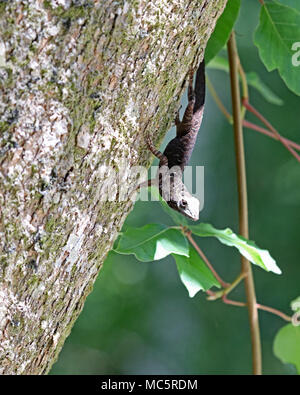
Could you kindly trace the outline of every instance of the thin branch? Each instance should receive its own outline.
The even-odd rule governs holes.
[[[289,316],[282,312],[277,309],[266,306],[259,304],[257,304],[257,307],[261,310],[263,310],[271,313],[276,315],[280,317],[286,321],[290,322],[292,321],[292,317]]]
[[[266,306],[265,305],[257,304],[257,308],[260,310],[266,311],[278,316],[284,320],[288,322],[292,322],[292,317],[289,316],[282,312],[277,309]],[[232,300],[227,298],[227,295],[224,295],[222,299],[222,301],[226,304],[228,304],[239,307],[245,307],[247,306],[246,303]]]
[[[228,304],[241,307],[247,307],[247,304],[243,302],[237,301],[232,300],[227,298],[227,296],[245,277],[244,273],[240,273],[240,275],[230,284],[225,288],[224,288],[220,291],[215,292],[208,290],[206,292],[208,296],[207,300],[213,301],[222,298],[222,301],[226,304]],[[258,309],[269,312],[280,317],[284,320],[288,322],[292,322],[292,317],[287,315],[279,310],[271,307],[260,304],[257,303],[256,305]]]
[[[243,126],[249,129],[251,129],[259,132],[268,136],[269,137],[278,141],[278,137],[272,133],[272,132],[253,123],[246,120],[243,120]],[[300,151],[300,145],[289,139],[282,137],[282,138],[289,146],[294,148]]]
[[[218,299],[222,297],[223,298],[227,295],[234,289],[235,289],[240,282],[245,278],[245,274],[243,273],[244,272],[240,273],[234,281],[226,287],[219,291],[215,292],[208,297],[208,300],[214,300]]]
[[[271,124],[268,120],[245,99],[243,99],[243,105],[258,118],[261,122],[265,124],[265,125],[277,138],[288,150],[297,160],[299,163],[300,161],[300,156],[295,152],[293,148],[291,148],[285,140]]]
[[[248,212],[247,191],[244,146],[243,137],[240,97],[238,69],[239,60],[237,50],[234,31],[232,32],[228,44],[228,54],[230,70],[230,76],[233,114],[234,126],[233,124],[236,153],[237,178],[239,202],[239,233],[245,238],[249,239],[248,224]],[[262,373],[261,348],[260,334],[255,289],[251,265],[245,257],[241,257],[242,261],[242,271],[245,275],[245,285],[252,343],[252,356],[253,372],[256,376]]]
[[[227,298],[227,295],[224,295],[222,299],[222,301],[226,304],[228,304],[240,307],[247,307],[247,304],[243,302],[235,301]]]

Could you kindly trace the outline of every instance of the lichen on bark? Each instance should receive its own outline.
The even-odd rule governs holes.
[[[48,371],[59,352],[91,289],[103,261],[132,206],[132,201],[100,201],[106,185],[101,172],[103,165],[118,169],[124,164],[127,170],[133,165],[149,165],[150,156],[145,147],[144,135],[149,132],[158,143],[173,121],[189,67],[198,63],[203,54],[206,43],[227,0],[182,0],[128,1],[34,0],[0,2],[0,76],[1,80],[0,129],[0,374],[42,374]],[[136,179],[129,171],[119,174],[122,183],[133,190]]]

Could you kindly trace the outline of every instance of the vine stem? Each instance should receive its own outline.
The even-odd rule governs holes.
[[[247,190],[243,133],[241,111],[241,105],[239,83],[239,61],[236,44],[235,35],[233,31],[232,32],[227,45],[230,70],[230,76],[232,103],[234,136],[236,156],[237,176],[237,180],[239,203],[239,233],[245,238],[249,239],[248,222],[248,213]],[[252,346],[252,358],[253,374],[258,375],[262,374],[261,346],[258,313],[253,276],[251,266],[249,262],[245,257],[241,257],[242,263],[242,271],[245,276],[245,287],[249,317]]]

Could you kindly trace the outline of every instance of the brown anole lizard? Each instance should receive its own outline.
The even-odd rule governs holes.
[[[195,145],[198,132],[202,122],[205,98],[205,66],[203,60],[199,66],[196,75],[195,89],[193,89],[193,72],[190,72],[188,91],[188,104],[181,122],[178,111],[175,121],[176,129],[176,137],[169,142],[163,153],[157,150],[152,143],[148,136],[146,140],[149,150],[160,160],[158,173],[156,179],[159,189],[159,193],[171,208],[179,212],[185,216],[195,221],[199,219],[199,214],[200,202],[196,197],[192,196],[185,186],[182,180],[182,175],[185,167],[188,163]],[[147,185],[151,185],[154,180],[149,180]]]

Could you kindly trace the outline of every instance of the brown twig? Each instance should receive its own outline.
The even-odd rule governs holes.
[[[284,320],[288,322],[292,322],[292,317],[291,317],[280,311],[278,309],[272,308],[271,307],[259,304],[257,304],[257,308],[260,310],[266,311],[278,316]],[[226,304],[228,304],[239,307],[245,307],[247,306],[246,303],[232,300],[227,298],[227,297],[226,293],[222,298],[222,301]]]
[[[222,299],[222,301],[226,304],[228,304],[240,307],[246,307],[247,305],[246,303],[232,300],[227,298],[227,295],[225,294]]]
[[[243,120],[243,126],[249,129],[251,129],[257,131],[270,137],[273,139],[278,140],[278,137],[272,133],[272,132],[253,123],[246,120]],[[289,139],[282,137],[282,138],[289,146],[294,148],[300,151],[300,145]]]
[[[288,150],[297,160],[299,163],[300,161],[300,157],[289,145],[285,140],[272,125],[266,118],[247,101],[247,99],[243,99],[243,104],[245,108],[249,111],[253,113],[261,122],[265,124],[265,125],[277,138]]]
[[[257,304],[257,307],[261,310],[263,310],[271,313],[276,315],[280,317],[286,321],[290,322],[292,321],[292,317],[289,316],[282,312],[277,309],[266,306],[265,305]]]

